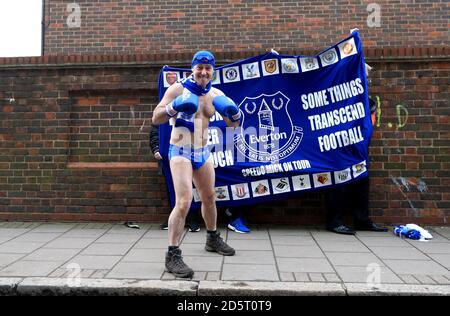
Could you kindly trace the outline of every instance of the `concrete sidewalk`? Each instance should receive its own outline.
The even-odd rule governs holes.
[[[195,270],[195,277],[191,280],[177,279],[164,271],[164,258],[167,245],[167,231],[163,231],[155,224],[140,224],[141,229],[128,228],[122,224],[102,223],[24,223],[0,222],[0,294],[73,294],[172,295],[392,295],[450,295],[450,227],[437,227],[429,228],[435,239],[425,242],[402,239],[393,235],[392,230],[386,233],[358,232],[357,236],[338,235],[319,229],[284,227],[252,227],[252,233],[242,235],[222,229],[221,234],[237,252],[232,258],[204,251],[205,230],[195,233],[185,232],[181,246],[185,262]]]

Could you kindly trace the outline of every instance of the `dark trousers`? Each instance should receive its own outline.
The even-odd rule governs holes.
[[[353,182],[349,184],[325,190],[325,200],[327,211],[327,228],[332,228],[344,225],[344,215],[348,209],[354,216],[354,225],[370,223],[369,212],[369,177],[364,178]]]

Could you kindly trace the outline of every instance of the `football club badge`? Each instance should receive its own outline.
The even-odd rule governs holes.
[[[259,78],[260,76],[260,72],[258,62],[253,62],[255,63],[244,64],[242,65],[243,79],[245,80]]]
[[[236,200],[245,199],[250,197],[248,189],[248,184],[246,183],[243,183],[241,184],[232,185],[231,187],[232,191],[233,200]]]
[[[323,173],[313,174],[314,184],[315,187],[317,188],[331,185],[332,183],[331,177],[331,173],[329,172],[325,173]]]
[[[303,174],[305,175],[301,175],[293,177],[292,178],[293,185],[294,191],[298,191],[311,189],[311,185],[310,178],[308,174]]]
[[[212,85],[216,85],[221,83],[220,76],[220,70],[215,70],[213,74],[212,82],[211,80]]]
[[[170,86],[176,82],[179,78],[179,73],[177,72],[170,71],[168,72],[164,72],[164,87],[166,88]]]
[[[338,57],[335,49],[333,48],[319,55],[323,67],[333,64],[338,62]]]
[[[299,68],[297,62],[298,61],[294,58],[283,58],[285,59],[281,59],[282,69],[282,73],[299,73]]]
[[[354,55],[358,53],[355,43],[354,39],[353,37],[348,40],[338,45],[340,53],[341,59]]]
[[[226,186],[220,186],[222,187],[217,187],[215,188],[216,196],[216,200],[219,201],[226,201],[230,200],[228,189],[228,187]]]
[[[363,162],[356,164],[352,166],[353,173],[353,177],[355,178],[359,176],[367,171],[366,162],[367,161],[363,161]]]
[[[289,181],[289,179],[285,177],[286,178],[272,179],[272,186],[274,194],[284,193],[289,192],[291,191]]]
[[[317,58],[313,57],[307,57],[305,58],[301,58],[299,59],[300,61],[302,72],[306,72],[314,70],[319,68],[319,64]]]
[[[239,66],[236,66],[234,67],[225,68],[221,71],[223,71],[223,82],[226,83],[236,82],[240,81]]]
[[[268,59],[270,60],[265,60],[261,63],[263,63],[263,76],[267,76],[279,74],[278,59]]]
[[[258,197],[263,196],[270,195],[268,180],[262,180],[262,181],[258,181],[254,182],[251,183],[253,197]]]
[[[350,168],[347,168],[347,169],[339,171],[334,172],[335,185],[336,184],[338,184],[346,182],[350,180],[351,180],[351,173]]]

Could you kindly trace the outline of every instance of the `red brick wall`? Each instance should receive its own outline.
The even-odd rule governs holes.
[[[189,55],[146,55],[141,56],[71,56],[0,59],[0,220],[46,219],[61,220],[120,220],[159,221],[165,218],[169,212],[164,179],[158,172],[157,166],[150,154],[147,137],[151,114],[157,100],[156,81],[158,70],[171,59],[189,65]],[[381,117],[376,128],[371,148],[371,214],[375,220],[388,223],[448,224],[450,212],[450,104],[450,59],[446,50],[419,50],[388,50],[391,55],[410,55],[393,58],[382,57],[382,50],[365,50],[370,62],[374,67],[370,91],[372,97],[380,100]],[[318,191],[287,200],[260,206],[246,214],[253,222],[268,223],[323,224],[325,218],[322,194]],[[221,54],[223,63],[245,55]]]
[[[337,38],[346,36],[351,28],[359,28],[366,48],[419,47],[434,47],[449,46],[448,0],[438,0],[390,1],[386,0],[342,1],[272,0],[192,0],[188,1],[120,0],[99,1],[83,0],[46,0],[47,4],[46,14],[45,55],[68,54],[116,54],[192,52],[204,47],[215,52],[227,52],[265,50],[274,48],[283,53],[292,50],[301,51],[305,49],[320,50],[336,42]],[[67,9],[70,3],[78,3],[80,10],[80,27],[71,28],[67,22],[77,22],[73,19],[75,12]],[[380,15],[379,26],[372,24],[374,11],[367,6],[374,2],[380,6]]]

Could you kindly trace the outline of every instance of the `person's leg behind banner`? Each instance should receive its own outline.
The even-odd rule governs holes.
[[[349,198],[347,185],[343,185],[329,188],[324,191],[325,196],[326,212],[327,220],[326,226],[327,230],[337,233],[337,234],[354,235],[355,231],[347,227],[344,223],[344,218],[346,207],[348,203],[347,198]]]
[[[225,210],[226,215],[230,218],[227,228],[231,230],[241,234],[250,233],[251,230],[248,227],[246,221],[243,216],[243,210],[237,207],[230,207]]]
[[[189,278],[194,275],[194,271],[184,263],[179,246],[182,234],[184,230],[186,217],[189,211],[192,199],[192,184],[193,172],[191,162],[183,157],[175,157],[170,160],[170,165],[174,187],[176,201],[175,206],[169,217],[168,224],[169,245],[165,264],[167,271],[178,277],[185,277]]]
[[[205,247],[205,250],[212,252],[216,252],[223,255],[231,256],[235,254],[235,250],[224,242],[217,230],[217,211],[215,197],[215,173],[212,158],[210,158],[198,169],[194,171],[193,178],[194,184],[199,194],[202,203],[201,210],[207,231],[207,239]]]
[[[369,203],[370,181],[368,176],[364,178],[351,183],[351,190],[354,195],[352,210],[354,217],[354,226],[356,230],[383,232],[385,232],[388,230],[386,227],[382,227],[375,223],[373,223],[369,216]]]

